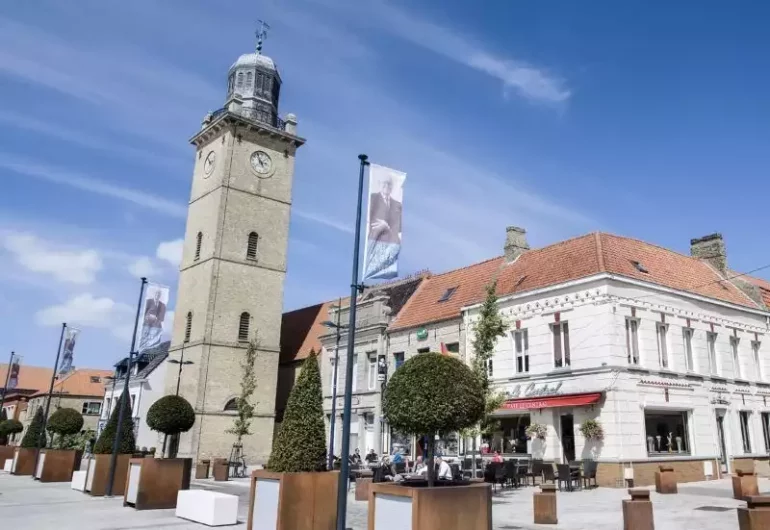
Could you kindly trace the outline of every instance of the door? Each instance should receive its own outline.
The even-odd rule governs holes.
[[[575,460],[575,448],[574,425],[574,418],[572,414],[566,414],[561,416],[561,440],[563,456],[563,462],[566,463],[571,462]]]
[[[722,473],[727,473],[728,471],[727,453],[726,449],[724,427],[724,415],[717,411],[716,414],[716,419],[721,465],[721,469]]]

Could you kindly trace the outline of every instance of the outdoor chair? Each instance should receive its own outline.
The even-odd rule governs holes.
[[[516,460],[507,460],[504,464],[506,482],[513,486],[518,487],[516,469],[517,471]]]
[[[562,484],[566,484],[567,491],[574,491],[573,483],[577,481],[579,485],[579,480],[572,475],[572,471],[569,464],[557,464],[558,484],[559,490],[562,491]]]
[[[407,466],[406,462],[399,462],[394,464],[395,468],[394,472],[396,473],[394,474],[404,474],[406,471],[406,466]]]
[[[593,481],[593,487],[598,487],[596,480],[597,466],[598,468],[597,462],[592,460],[587,460],[584,464],[582,480],[583,480],[584,487],[589,487],[592,479]]]
[[[536,487],[536,478],[540,477],[542,481],[542,473],[543,464],[542,460],[533,460],[532,463],[531,471],[528,471],[527,476],[532,478],[532,485]]]
[[[529,475],[528,467],[526,463],[519,463],[516,467],[516,483],[517,487],[527,483]]]

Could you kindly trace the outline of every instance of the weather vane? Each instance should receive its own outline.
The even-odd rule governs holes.
[[[261,54],[264,39],[267,37],[267,34],[270,27],[267,23],[262,20],[258,20],[260,25],[259,30],[255,32],[257,39],[257,44],[256,51],[257,49],[257,54]]]

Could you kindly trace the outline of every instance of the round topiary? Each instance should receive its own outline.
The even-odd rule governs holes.
[[[189,431],[195,423],[195,413],[189,402],[180,396],[169,395],[161,398],[151,405],[148,411],[146,420],[147,424],[152,430],[160,432],[166,435],[173,435]]]
[[[23,431],[23,424],[19,421],[14,419],[10,419],[0,423],[0,435],[4,435],[6,436],[15,434],[19,433]]]
[[[61,435],[60,436],[79,433],[82,428],[84,421],[82,415],[74,409],[70,408],[60,408],[51,415],[47,423],[46,429],[50,432]]]

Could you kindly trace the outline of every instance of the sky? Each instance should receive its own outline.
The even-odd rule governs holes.
[[[271,25],[263,51],[277,62],[283,81],[279,113],[296,113],[305,144],[297,153],[284,307],[285,311],[347,294],[349,288],[359,153],[367,153],[372,162],[406,172],[401,275],[425,269],[441,272],[502,254],[506,225],[525,227],[530,246],[537,247],[596,230],[634,237],[688,254],[690,239],[718,231],[724,235],[731,269],[745,272],[770,263],[767,241],[770,150],[770,62],[769,3],[688,1],[488,2],[364,0],[136,0],[132,2],[9,0],[0,4],[0,331],[0,363],[15,349],[27,364],[52,365],[63,320],[81,329],[74,365],[107,368],[128,352],[141,275],[170,287],[173,307],[194,155],[188,142],[206,113],[224,106],[228,69],[239,55],[253,51],[259,18]]]

